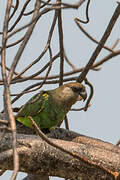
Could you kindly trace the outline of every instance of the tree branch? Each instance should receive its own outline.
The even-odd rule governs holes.
[[[69,131],[62,129],[57,128],[49,134],[49,137],[60,138],[58,139],[51,139],[52,142],[60,146],[73,153],[76,153],[83,158],[80,160],[73,158],[68,154],[64,153],[57,149],[49,145],[45,142],[39,137],[35,135],[27,135],[19,134],[17,137],[18,141],[18,145],[17,150],[19,154],[20,162],[20,171],[29,173],[30,174],[46,175],[51,176],[57,176],[61,177],[74,179],[77,177],[85,177],[89,179],[92,177],[92,180],[96,179],[99,180],[104,179],[109,180],[114,179],[118,179],[120,171],[120,147],[102,141],[97,139],[85,136]],[[0,147],[0,169],[7,169],[12,170],[13,168],[12,162],[13,158],[12,159],[13,153],[11,147],[11,143],[12,139],[10,133],[6,133],[1,142]],[[99,168],[95,166],[91,162],[99,164]],[[90,160],[87,164],[84,160],[86,158]],[[2,135],[0,132],[0,137]]]
[[[96,59],[102,49],[110,34],[120,14],[120,5],[119,3],[110,21],[106,30],[99,43],[97,47],[93,53],[92,56],[89,61],[80,75],[77,80],[78,82],[82,82],[85,78],[88,72],[92,66]],[[77,19],[74,20],[77,21]]]

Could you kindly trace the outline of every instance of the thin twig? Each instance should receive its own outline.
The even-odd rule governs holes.
[[[88,33],[80,24],[76,18],[75,21],[77,25],[84,34],[91,40],[97,44],[99,44],[99,42]],[[103,48],[111,52],[114,52],[113,48],[110,48],[106,46],[103,46]]]
[[[69,127],[68,118],[66,114],[64,121],[65,121],[65,128],[69,130]]]
[[[28,16],[34,13],[34,10],[32,10],[26,13],[23,13],[24,16]]]
[[[39,89],[44,85],[49,74],[52,67],[52,51],[50,45],[49,48],[50,62],[49,67],[45,77],[43,81],[38,88],[35,89],[35,91]]]
[[[5,66],[6,70],[10,71],[10,67],[9,69],[6,65],[6,68]],[[15,72],[13,73],[16,75],[19,73]],[[0,67],[2,65],[0,62]],[[2,79],[1,81],[3,82]]]
[[[61,10],[62,9],[58,10],[58,27],[59,37],[59,41],[60,55],[60,75],[59,80],[60,80],[59,85],[60,87],[63,83],[63,75],[64,71],[63,73],[64,69],[64,51],[63,38],[63,34],[62,19],[62,14]],[[61,0],[57,0],[57,3],[61,2]]]
[[[13,17],[17,10],[19,6],[19,0],[16,0],[16,6],[15,4],[14,9],[9,19],[9,21],[10,21],[12,17]]]
[[[115,57],[120,54],[120,50],[118,50],[113,53],[111,53],[106,56],[94,64],[90,69],[91,70],[96,70],[96,68],[103,64],[114,57]],[[84,69],[84,67],[80,67],[82,68],[78,68],[74,70],[67,72],[64,73],[64,77],[72,75],[83,71]],[[52,79],[59,78],[59,74],[55,75],[53,75],[48,77],[47,79]],[[32,78],[35,80],[40,80],[44,79],[44,75],[43,77]],[[18,81],[14,82],[17,83],[17,82]],[[30,80],[30,77],[29,78]]]
[[[45,69],[48,69],[46,68],[50,66],[50,62],[48,62],[40,71],[41,74]],[[23,79],[15,80],[10,83],[12,84],[13,83],[22,82],[23,81],[24,82],[24,77],[22,77]],[[53,62],[59,57],[59,53],[52,58],[52,62]],[[29,80],[34,78],[28,78]],[[46,77],[44,76],[45,77],[40,80],[42,80]],[[47,78],[48,80],[48,77]],[[27,79],[26,78],[26,80],[27,80]],[[3,84],[3,83],[2,82],[2,84]]]
[[[40,60],[45,54],[49,48],[51,41],[55,26],[57,20],[57,16],[56,11],[55,13],[51,27],[49,33],[47,43],[44,49],[38,58],[35,60],[29,65],[24,69],[23,68],[22,72],[21,72],[14,78],[16,79],[26,72],[28,70],[34,65],[40,61]],[[38,75],[44,71],[47,67],[45,68],[43,68],[39,71],[34,74],[32,74],[32,78]],[[50,65],[48,64],[47,64],[48,66]],[[30,77],[29,78],[30,80]]]
[[[59,6],[59,7],[64,6],[64,8],[70,8],[77,9],[86,1],[84,0],[79,0],[77,3],[73,4],[61,2],[56,3],[58,4],[55,3],[51,4],[53,3],[49,3],[49,5],[56,6],[60,5]]]
[[[37,22],[41,16],[51,11],[61,9],[73,8],[78,9],[83,3],[84,2],[86,1],[84,0],[80,0],[79,3],[75,4],[76,5],[72,5],[68,4],[70,5],[66,4],[69,5],[65,7],[57,6],[56,5],[56,4],[49,8],[45,8],[40,12],[36,18],[32,19],[30,23],[28,23],[25,25],[17,29],[8,35],[8,39],[9,38],[18,32],[19,32],[24,29],[28,27],[34,23],[36,21]],[[0,32],[1,34],[3,33],[1,32]],[[66,3],[61,3],[64,4]]]
[[[39,89],[44,85],[49,74],[52,67],[52,51],[50,45],[49,48],[49,52],[50,58],[50,62],[48,70],[44,79],[43,82],[41,82],[39,86],[35,89],[31,91],[31,92],[35,91]],[[27,91],[27,93],[28,93],[28,92]]]
[[[89,21],[89,17],[88,12],[89,10],[90,0],[88,0],[86,8],[86,21],[82,20],[78,18],[76,18],[76,20],[82,23],[87,24]]]
[[[10,95],[10,90],[8,82],[8,78],[6,72],[6,47],[7,37],[8,27],[10,11],[12,3],[12,0],[8,0],[7,5],[5,16],[4,23],[3,31],[2,44],[1,59],[2,67],[1,65],[2,71],[2,75],[4,86],[4,108],[6,117],[10,122],[10,123],[12,134],[13,142],[12,140],[13,153],[14,169],[11,177],[10,180],[15,180],[19,169],[19,158],[16,147],[16,125],[15,120],[12,109]]]
[[[59,85],[60,87],[63,83],[63,79],[64,69],[64,49],[63,38],[63,34],[62,19],[62,13],[61,9],[59,10],[58,11],[58,25],[59,37],[59,41],[60,55],[60,74],[59,81]],[[65,125],[66,129],[68,129],[69,131],[68,119],[66,115],[65,118]],[[57,0],[57,4],[58,3],[60,2],[61,4],[61,0]]]
[[[22,17],[25,10],[28,4],[31,0],[27,0],[24,5],[22,9],[20,14],[12,26],[8,31],[9,32],[11,32],[15,27],[18,23]]]
[[[120,54],[120,50],[118,50],[113,53],[111,53],[106,56],[105,57],[94,64],[93,63],[93,68],[94,68],[98,67],[112,58]]]
[[[102,59],[100,60],[96,63],[89,69],[94,70],[96,71],[97,70],[97,71],[101,69],[99,67],[99,69],[95,69],[98,67],[108,61],[114,57],[115,57],[120,54],[120,50],[118,50],[113,53],[111,53],[106,56]],[[27,80],[31,80],[29,79],[34,80],[43,80],[44,78],[44,76],[32,77],[31,76],[27,77],[25,75],[24,79],[22,76],[22,79],[16,80],[13,79],[11,83],[12,84],[26,81]],[[84,67],[82,67],[77,69],[64,73],[64,77],[67,76],[69,76],[83,71]],[[47,79],[54,79],[59,78],[59,74],[56,75],[48,76]],[[39,73],[38,71],[39,74],[43,72],[49,65],[49,61],[40,71]],[[57,55],[52,58],[54,59],[53,62],[58,56],[59,58],[59,52]],[[3,85],[3,81],[1,79],[0,81],[0,85]],[[13,72],[16,74],[19,74],[15,72]],[[69,80],[71,78],[68,78],[68,82]],[[66,82],[66,81],[67,80],[63,81]],[[55,82],[58,83],[58,82],[59,81]],[[6,68],[9,70],[7,67]]]
[[[45,71],[50,64],[50,62],[48,62],[44,67],[37,72],[31,75],[32,76],[25,77],[25,76],[20,79],[17,80],[15,76],[15,80],[14,77],[11,83],[23,82],[31,79],[35,79],[33,78],[37,76],[40,74]],[[59,57],[59,53],[52,58],[52,62],[53,62]],[[22,73],[23,75],[22,71],[17,77],[20,75],[20,77]],[[40,80],[42,80],[46,77],[44,76],[45,77]],[[36,60],[37,60],[37,59],[36,58]],[[31,64],[32,64],[32,63],[31,62]],[[48,78],[47,77],[47,79],[48,79]]]
[[[64,57],[66,61],[70,66],[70,68],[71,66],[73,70],[77,69],[74,64],[72,64],[70,60],[68,58],[66,54],[65,49],[64,50]]]
[[[22,41],[24,40],[24,36],[18,40],[17,41],[10,44],[6,45],[6,48],[9,48],[16,45]],[[0,47],[1,51],[2,49],[2,47]]]
[[[111,48],[111,49],[115,49],[115,48],[118,44],[120,42],[120,38],[118,38],[114,43]]]
[[[41,10],[44,6],[48,5],[51,0],[47,0],[49,1],[43,3],[43,1],[40,2],[44,4],[43,5],[42,4],[40,8]],[[31,14],[35,11],[33,10],[30,11],[26,13],[23,13],[24,16],[32,15]]]
[[[18,74],[14,77],[16,78],[13,78],[13,82],[15,79],[19,79],[20,76],[21,78],[21,74],[22,75],[34,65],[40,61],[43,56],[44,56],[48,49],[48,46],[50,45],[47,44],[42,52],[38,58],[36,59],[24,69]],[[42,72],[41,70],[37,72],[36,73],[31,75],[32,76],[29,76],[27,80],[34,77],[38,75],[45,70],[45,68]],[[48,64],[48,66],[49,66],[49,65]]]
[[[24,41],[22,43],[16,54],[11,66],[8,76],[8,83],[10,83],[14,72],[17,65],[24,50],[26,45],[27,45],[27,43],[29,40],[34,28],[36,23],[38,22],[36,20],[28,29],[25,35]],[[36,0],[35,9],[34,14],[32,19],[36,18],[38,16],[40,5],[40,1],[38,1]]]
[[[107,40],[117,20],[120,14],[120,5],[119,3],[108,25],[107,29],[106,29],[104,34],[101,39],[97,47],[93,53],[89,61],[85,67],[83,71],[79,76],[77,81],[81,83],[85,78],[88,72],[92,66],[96,59],[102,49],[102,48]]]

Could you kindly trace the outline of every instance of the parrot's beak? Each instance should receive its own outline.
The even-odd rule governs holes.
[[[77,100],[77,101],[81,101],[81,100],[85,101],[87,97],[87,93],[85,89],[82,89],[84,90],[80,92],[78,97]]]
[[[80,92],[80,96],[84,99],[82,100],[85,101],[87,97],[87,93],[85,89],[83,90],[85,91]]]

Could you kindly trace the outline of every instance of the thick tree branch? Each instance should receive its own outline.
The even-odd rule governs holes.
[[[50,176],[57,176],[67,178],[84,177],[90,179],[91,176],[93,180],[97,178],[97,180],[102,179],[110,180],[119,178],[120,168],[120,149],[118,146],[107,143],[97,139],[84,136],[74,132],[59,128],[57,128],[49,133],[48,136],[52,142],[62,147],[67,150],[80,156],[82,160],[79,160],[49,145],[45,142],[38,136],[36,135],[35,131],[28,128],[17,122],[17,129],[18,133],[22,133],[17,136],[18,141],[17,150],[19,154],[20,162],[20,171],[22,171],[31,174],[37,174],[41,176],[47,175]],[[12,148],[11,144],[12,138],[11,134],[6,131],[6,133],[3,137],[3,131],[0,128],[0,137],[1,141],[0,148],[0,169],[4,171],[6,169],[12,170],[13,166],[11,162],[13,161],[13,155]],[[29,134],[24,136],[24,133]],[[3,120],[3,117],[0,113],[1,117]],[[5,125],[1,123],[1,126]]]
[[[18,140],[18,145],[17,150],[19,154],[20,162],[20,171],[26,172],[30,174],[36,174],[52,176],[57,176],[67,178],[72,178],[85,176],[86,178],[91,177],[93,179],[97,178],[97,180],[101,179],[105,179],[109,180],[113,179],[118,178],[120,170],[120,148],[109,143],[107,143],[94,139],[84,136],[80,136],[76,138],[81,139],[80,141],[75,139],[73,140],[76,142],[72,142],[58,139],[50,139],[55,143],[63,147],[73,153],[77,153],[81,157],[86,157],[89,161],[93,161],[99,164],[102,168],[104,165],[104,169],[95,166],[90,163],[86,163],[83,158],[83,160],[79,160],[71,157],[70,155],[66,154],[42,141],[39,136],[33,135],[26,135],[20,134],[17,136]],[[1,142],[0,148],[1,152],[0,155],[0,169],[7,169],[12,170],[13,166],[11,162],[13,161],[13,154],[11,144],[12,139],[9,133],[4,136]],[[103,146],[99,147],[99,142]],[[1,132],[0,135],[1,137]]]

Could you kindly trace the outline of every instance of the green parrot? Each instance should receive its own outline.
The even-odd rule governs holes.
[[[77,82],[73,82],[65,84],[57,88],[52,90],[42,91],[39,93],[33,96],[26,104],[21,107],[16,116],[16,120],[28,127],[32,129],[32,125],[30,119],[29,121],[29,116],[31,116],[41,130],[44,129],[49,129],[58,125],[59,122],[63,120],[65,116],[71,108],[72,105],[76,103],[76,101],[79,101],[84,100],[87,98],[87,94],[84,86],[81,84]]]

